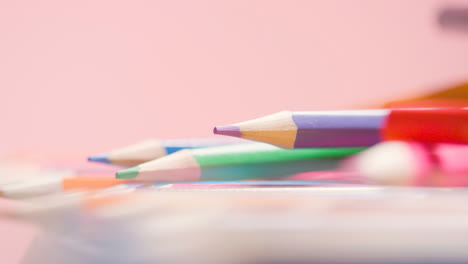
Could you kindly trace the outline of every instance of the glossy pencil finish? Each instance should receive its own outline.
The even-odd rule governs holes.
[[[215,127],[214,133],[238,137],[268,143],[287,148],[341,147],[362,147],[371,146],[381,141],[388,140],[408,140],[429,143],[468,143],[468,136],[464,135],[468,128],[468,111],[464,108],[417,108],[413,109],[394,109],[337,111],[283,112],[245,122],[232,125]]]
[[[91,161],[116,165],[126,167],[130,167],[156,159],[173,153],[183,149],[188,149],[210,147],[222,145],[227,145],[241,143],[241,140],[211,139],[179,139],[165,140],[151,139],[145,141],[112,151],[108,153],[100,154],[91,156],[87,159]]]
[[[123,179],[132,179],[145,181],[168,182],[223,181],[275,177],[290,175],[302,172],[329,170],[335,169],[343,158],[363,150],[362,148],[305,149],[289,150],[270,145],[258,143],[251,143],[200,149],[184,150],[162,158],[125,170],[116,173],[116,177]]]
[[[343,170],[361,177],[364,182],[388,185],[433,186],[440,187],[457,187],[468,186],[468,163],[465,161],[468,156],[468,145],[448,144],[437,144],[429,146],[414,142],[396,141],[387,141],[374,146],[346,160],[343,164]]]
[[[337,147],[354,147],[369,146],[375,144],[379,141],[379,127],[383,126],[385,118],[388,114],[388,110],[354,110],[350,111],[328,111],[306,112],[291,112],[285,111],[265,117],[229,126],[216,127],[213,133],[238,137],[272,144],[287,148]]]

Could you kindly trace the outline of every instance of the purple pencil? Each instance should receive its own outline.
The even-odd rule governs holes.
[[[426,143],[468,143],[468,138],[464,131],[468,131],[468,110],[464,108],[454,109],[420,108],[422,109],[395,109],[365,110],[335,111],[283,112],[245,122],[232,125],[215,127],[214,133],[232,136],[268,143],[282,147],[291,148],[350,147],[367,147],[386,140],[397,140],[416,141]]]
[[[214,129],[214,134],[219,134],[233,136],[272,144],[287,148],[306,148],[329,147],[355,147],[370,146],[379,142],[379,127],[381,127],[388,113],[388,110],[366,110],[362,111],[357,110],[353,111],[325,111],[303,112],[294,112],[284,111],[279,113],[245,122],[227,126],[219,126]]]

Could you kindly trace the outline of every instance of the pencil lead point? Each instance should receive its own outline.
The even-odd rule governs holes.
[[[104,163],[111,164],[110,159],[109,161],[109,156],[106,152],[105,154],[99,154],[88,157],[88,161]]]
[[[214,128],[213,133],[216,134],[229,136],[238,137],[242,137],[242,133],[241,133],[239,128],[235,126],[231,126],[227,125],[229,126],[218,126]]]
[[[132,179],[136,177],[138,175],[139,171],[139,167],[137,166],[135,167],[134,167],[117,172],[116,173],[116,178],[119,179]]]

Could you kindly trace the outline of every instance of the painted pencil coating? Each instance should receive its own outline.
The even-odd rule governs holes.
[[[171,139],[161,140],[162,144],[166,151],[167,155],[171,154],[180,150],[187,149],[205,148],[226,145],[230,145],[234,144],[245,143],[244,141],[240,140],[226,140],[226,138],[203,138],[199,139]]]
[[[265,163],[254,164],[234,165],[218,167],[207,167],[202,169],[202,173],[200,176],[200,181],[213,181],[221,179],[224,180],[241,180],[263,178],[268,177],[272,178],[291,175],[304,172],[330,170],[338,168],[341,159],[335,158],[320,158],[322,159],[310,160],[305,160],[285,161],[281,162],[264,164]]]
[[[305,149],[300,149],[292,150],[279,148],[272,145],[260,143],[253,143],[249,144],[237,145],[192,150],[192,154],[201,167],[234,166],[247,164],[274,163],[289,161],[308,160],[326,158],[342,158],[356,153],[362,150],[362,148],[327,148]]]
[[[418,96],[406,98],[395,100],[388,102],[382,106],[382,108],[405,107],[405,106],[414,107],[418,107],[422,104],[426,103],[419,103],[425,101],[427,102],[430,101],[437,103],[430,106],[435,107],[433,106],[440,107],[441,101],[451,101],[468,100],[468,82],[462,82],[440,89],[438,89],[432,92]],[[434,102],[438,100],[440,102]]]
[[[121,171],[116,174],[117,178],[134,179],[160,182],[165,181],[169,182],[188,181],[227,180],[236,180],[283,176],[309,171],[328,170],[337,168],[341,159],[359,152],[363,148],[341,148],[303,149],[289,150],[266,144],[258,143],[247,144],[188,150],[184,150],[154,161],[149,162],[136,167]]]
[[[447,143],[468,144],[468,137],[466,131],[468,131],[468,108],[442,108],[440,109],[400,109],[392,110],[386,121],[385,126],[382,130],[382,138],[386,140],[397,140],[416,141],[424,143]]]
[[[352,111],[320,111],[314,112],[312,116],[309,112],[293,112],[292,118],[297,127],[297,133],[294,145],[295,148],[316,147],[331,147],[335,146],[348,147],[370,146],[380,142],[380,137],[379,128],[383,126],[385,118],[388,114],[388,110],[361,111],[356,110]]]
[[[326,111],[304,112],[291,112],[285,111],[265,117],[229,126],[216,127],[213,133],[232,136],[239,136],[243,138],[268,143],[287,148],[342,147],[360,147],[373,145],[379,142],[380,137],[379,128],[383,125],[385,118],[388,114],[388,110],[354,110],[350,111]],[[231,131],[237,131],[235,134]]]
[[[457,109],[464,108],[468,107],[468,99],[424,99],[426,100],[408,101],[400,101],[392,102],[388,103],[388,107],[391,108],[401,109],[408,108],[453,108]]]
[[[287,148],[356,147],[368,147],[382,141],[395,140],[417,141],[423,143],[447,143],[468,144],[468,137],[466,133],[468,129],[468,108],[453,107],[427,108],[364,110],[338,111],[285,112],[279,113],[230,126],[216,127],[214,132],[218,134],[231,135],[239,135],[243,138],[268,143]],[[236,134],[229,132],[231,130],[237,130]]]

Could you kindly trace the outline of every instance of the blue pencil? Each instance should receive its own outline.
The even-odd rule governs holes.
[[[211,147],[215,146],[236,144],[246,142],[248,142],[243,140],[228,140],[224,138],[222,139],[177,139],[165,140],[151,139],[142,142],[101,154],[93,155],[88,158],[88,161],[110,164],[125,167],[132,167],[173,153],[183,149],[189,149]]]

